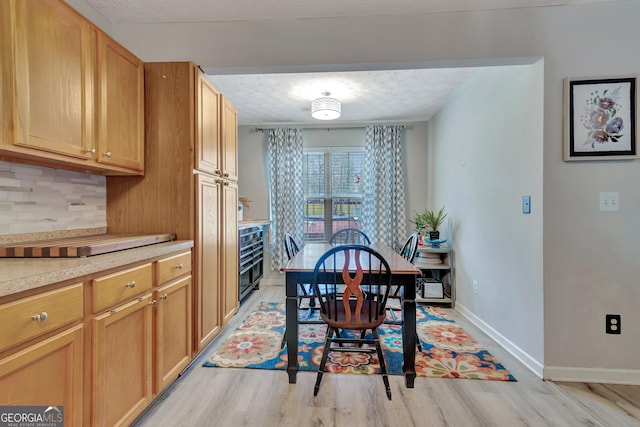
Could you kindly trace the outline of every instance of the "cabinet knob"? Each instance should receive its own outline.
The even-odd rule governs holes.
[[[221,174],[221,170],[219,169],[215,169],[214,172],[214,174],[219,175]]]
[[[168,298],[168,294],[166,293],[160,296],[162,297],[159,297],[163,300],[167,300]]]
[[[104,157],[111,158],[112,154],[110,151],[108,151],[104,153],[103,156]]]
[[[148,303],[151,306],[155,306],[157,305],[157,301],[155,300],[153,300]]]
[[[225,181],[222,182],[224,186],[229,186],[229,182]]]
[[[223,176],[228,178],[230,175],[229,173],[224,173],[224,175]]]
[[[96,153],[96,149],[94,148],[90,148],[86,150],[88,152],[86,153],[94,154]]]
[[[132,281],[128,283],[124,286],[130,288],[134,288],[136,286],[136,282],[134,281]]]
[[[183,265],[184,264],[180,263],[176,266],[176,269],[180,270],[183,269]]]
[[[46,312],[42,312],[38,314],[34,314],[32,317],[33,320],[40,323],[45,321],[46,320],[48,316]]]

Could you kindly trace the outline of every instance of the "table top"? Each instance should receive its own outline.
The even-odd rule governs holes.
[[[315,265],[322,254],[335,246],[328,243],[306,243],[300,250],[290,261],[281,268],[281,272],[313,272]],[[408,274],[421,275],[421,270],[415,266],[387,245],[375,243],[368,246],[374,249],[378,252],[385,258],[391,269],[392,274]]]

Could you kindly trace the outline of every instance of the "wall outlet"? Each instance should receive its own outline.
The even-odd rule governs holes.
[[[621,315],[617,314],[606,314],[606,319],[605,332],[608,334],[621,334]]]
[[[477,295],[478,293],[478,284],[477,280],[473,280],[473,293]]]

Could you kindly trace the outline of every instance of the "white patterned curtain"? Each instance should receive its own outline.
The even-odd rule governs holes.
[[[303,163],[303,130],[298,128],[277,128],[267,130],[268,163],[269,169],[269,190],[270,200],[272,257],[271,266],[274,271],[278,271],[287,258],[284,249],[284,233],[290,233],[297,238],[302,235],[304,223]]]
[[[406,238],[406,225],[404,175],[402,158],[403,154],[404,126],[376,125],[366,127],[365,158],[365,165],[363,173],[363,228],[370,237],[372,241],[386,244],[395,247]]]

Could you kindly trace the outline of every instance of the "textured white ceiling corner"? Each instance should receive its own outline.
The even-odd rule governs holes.
[[[479,68],[429,69],[285,74],[253,74],[209,76],[215,85],[231,100],[238,110],[239,125],[306,124],[325,125],[329,123],[311,119],[310,102],[327,90],[342,101],[342,116],[329,124],[335,126],[344,123],[424,121],[440,110],[452,93],[475,76]],[[614,0],[83,0],[111,23],[137,24],[148,23],[178,23],[279,20],[338,17],[401,15],[483,10],[560,6],[609,1]]]

